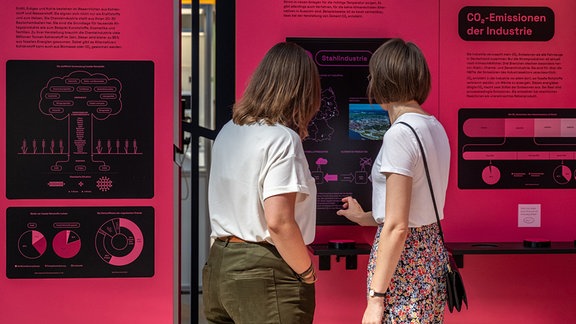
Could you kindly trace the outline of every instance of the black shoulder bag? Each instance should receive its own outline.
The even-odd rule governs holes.
[[[468,309],[467,295],[465,290],[462,277],[459,271],[452,254],[450,252],[449,257],[449,261],[447,265],[447,271],[444,276],[446,280],[447,297],[447,302],[449,310],[452,313],[455,308],[460,313],[463,302],[466,306],[466,309]],[[434,208],[440,236],[442,240],[443,244],[445,244],[437,206],[435,201],[429,169],[427,163],[427,161],[423,147],[418,135],[412,126],[404,122],[397,122],[403,124],[410,128],[416,137],[422,154],[426,174]]]

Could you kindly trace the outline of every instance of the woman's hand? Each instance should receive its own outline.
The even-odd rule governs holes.
[[[383,297],[373,297],[368,299],[368,303],[363,316],[362,324],[381,324],[382,322],[384,311],[384,302]]]
[[[365,212],[357,200],[350,196],[349,196],[342,199],[343,204],[341,209],[336,212],[337,215],[344,216],[349,220],[362,226],[376,226],[378,225],[372,216],[372,212]]]

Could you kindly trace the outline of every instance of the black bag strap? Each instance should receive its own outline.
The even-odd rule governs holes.
[[[431,195],[434,208],[440,236],[443,243],[445,245],[444,239],[443,232],[439,217],[439,214],[433,190],[430,174],[428,166],[426,157],[422,143],[418,135],[412,126],[405,122],[400,121],[397,123],[403,124],[410,128],[414,134],[418,142],[419,147],[423,158],[424,166]]]
[[[458,312],[460,311],[461,303],[462,302],[468,307],[467,296],[463,285],[461,276],[457,270],[457,266],[454,261],[453,257],[449,255],[447,266],[448,275],[455,280],[452,284],[457,291],[453,292],[456,299],[460,298],[462,300],[448,300],[450,313],[455,306]],[[445,244],[438,211],[433,191],[431,179],[426,157],[421,140],[413,127],[406,123],[401,121],[397,122],[403,124],[410,128],[416,137],[422,154],[425,170],[436,215],[437,222],[439,230],[439,234],[445,247]],[[450,303],[455,303],[454,306]]]

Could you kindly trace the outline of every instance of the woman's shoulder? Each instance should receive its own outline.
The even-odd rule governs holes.
[[[401,121],[409,125],[416,130],[417,134],[421,131],[426,132],[425,129],[431,130],[439,127],[443,129],[443,126],[435,116],[430,114],[425,114],[409,113],[401,116],[394,124],[395,125],[400,124]],[[396,129],[400,128],[405,129],[404,132],[407,130],[411,132],[411,130],[405,125],[399,125],[400,127],[396,127]]]

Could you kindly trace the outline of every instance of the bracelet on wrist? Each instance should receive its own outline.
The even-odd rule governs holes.
[[[312,263],[311,263],[308,269],[303,272],[304,273],[297,274],[298,279],[303,282],[311,284],[317,281],[317,277]]]
[[[307,276],[303,277],[300,277],[299,280],[305,283],[310,284],[315,283],[317,280],[317,276],[315,272],[313,272]]]
[[[299,278],[303,278],[314,272],[314,270],[313,263],[311,263],[309,267],[303,272],[299,274],[297,274]]]

